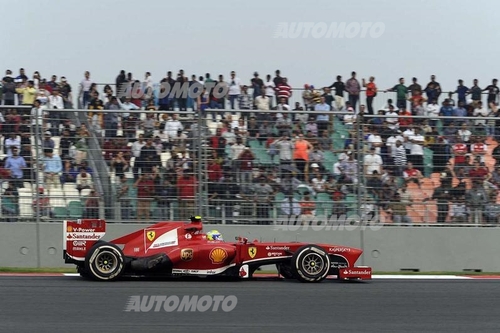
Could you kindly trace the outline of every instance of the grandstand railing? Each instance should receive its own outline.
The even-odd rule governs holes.
[[[317,191],[307,179],[303,181],[291,192],[285,192],[278,183],[272,183],[270,179],[282,178],[284,173],[290,170],[295,174],[297,165],[280,163],[279,156],[272,158],[269,153],[272,149],[263,140],[247,139],[246,143],[255,156],[251,174],[258,175],[264,168],[270,177],[266,181],[273,189],[265,206],[260,201],[260,196],[254,193],[248,172],[239,183],[237,194],[231,194],[229,201],[227,192],[220,197],[213,196],[214,182],[209,182],[207,172],[213,151],[211,138],[222,125],[220,112],[226,116],[234,113],[237,118],[254,114],[259,120],[259,125],[263,124],[260,110],[205,110],[206,115],[198,116],[196,112],[153,111],[160,120],[162,115],[180,114],[186,137],[188,165],[193,164],[192,172],[198,180],[196,194],[193,200],[184,201],[176,197],[166,197],[156,194],[146,200],[138,201],[134,181],[133,167],[136,159],[130,158],[131,170],[125,172],[129,189],[128,194],[118,198],[116,189],[119,185],[113,171],[108,165],[102,150],[106,135],[87,118],[88,113],[95,110],[76,109],[72,110],[45,110],[62,112],[63,118],[71,118],[76,126],[86,125],[90,135],[87,139],[87,161],[93,172],[93,188],[97,194],[91,194],[91,189],[83,189],[80,194],[75,183],[67,182],[57,187],[48,186],[39,168],[34,168],[32,178],[23,179],[23,187],[18,189],[18,195],[4,194],[9,179],[2,179],[2,219],[6,221],[33,220],[39,221],[98,216],[112,222],[141,222],[148,223],[152,220],[184,219],[191,213],[202,213],[208,223],[263,223],[278,224],[289,218],[283,209],[285,200],[292,198],[292,204],[300,204],[306,191],[311,192],[311,199],[315,204],[312,214],[298,215],[314,215],[316,220],[326,224],[340,223],[332,214],[354,216],[354,223],[361,223],[366,207],[371,208],[373,222],[393,225],[395,221],[388,208],[394,202],[378,194],[373,194],[373,190],[383,191],[383,188],[373,188],[369,179],[364,175],[362,162],[356,165],[357,183],[346,184],[340,199],[332,200],[332,193]],[[448,158],[453,163],[452,155],[433,152],[429,145],[424,148],[424,172],[420,188],[412,182],[407,185],[414,204],[407,206],[407,214],[411,219],[411,225],[442,225],[437,222],[438,213],[436,201],[432,199],[433,193],[440,183],[440,172],[434,172],[433,158]],[[356,156],[358,161],[363,161],[369,146],[362,132],[373,117],[390,118],[391,116],[364,115],[365,123],[356,123],[350,128],[344,126],[341,118],[346,112],[330,112],[330,124],[328,137],[332,138],[333,149],[323,151],[324,159],[322,164],[326,173],[332,173],[341,153],[349,150]],[[477,225],[494,226],[499,220],[485,215],[488,209],[494,212],[494,206],[487,209],[486,204],[472,205],[469,201],[466,206],[468,215],[457,217],[446,215],[444,224],[471,226]],[[478,136],[489,145],[484,163],[491,173],[495,162],[491,152],[497,143],[483,130],[489,130],[489,122],[497,121],[497,117],[466,117],[473,127],[473,137]],[[37,127],[31,127],[30,136],[35,147],[31,155],[34,165],[39,165],[43,159],[43,143]],[[170,147],[160,152],[161,168],[157,171],[163,176],[178,177],[175,170],[167,171],[170,159],[181,151]],[[230,159],[231,148],[226,146],[221,159],[226,175],[239,177],[241,168]],[[451,120],[464,121],[453,117],[440,117],[437,125],[439,136],[447,137],[443,131],[443,121]],[[286,111],[291,116],[305,114],[314,116],[323,113],[314,111]],[[150,110],[125,111],[144,119]],[[60,136],[51,134],[51,138],[56,142],[56,152],[60,153]],[[1,110],[15,108],[30,115],[30,107],[5,107]],[[141,220],[137,213],[138,205],[148,212]],[[487,121],[487,128],[475,126],[474,121]],[[272,118],[283,111],[272,110],[265,112]],[[145,131],[140,128],[134,131],[134,138]],[[488,191],[496,188],[484,183],[482,187]],[[195,135],[190,135],[189,126],[202,130],[194,131]],[[272,125],[271,133],[278,135],[279,129]],[[227,189],[224,185],[218,184],[217,192]],[[470,180],[466,179],[466,191],[471,189]],[[48,205],[35,204],[48,198]],[[346,147],[346,141],[350,136],[352,147]],[[156,128],[152,133],[165,139]],[[453,177],[451,185],[456,186],[458,177]],[[117,134],[123,134],[123,121]],[[212,114],[217,115],[217,122],[212,122]],[[451,207],[456,202],[450,199],[447,205]],[[405,182],[401,178],[397,178],[398,185]],[[413,116],[414,120],[430,118]],[[1,141],[3,154],[5,135]],[[76,159],[80,158],[76,147]],[[391,167],[391,161],[383,167]],[[304,171],[309,172],[310,163]],[[39,188],[44,188],[44,193],[39,192]],[[410,224],[406,219],[401,224]],[[52,129],[48,127],[41,132]]]

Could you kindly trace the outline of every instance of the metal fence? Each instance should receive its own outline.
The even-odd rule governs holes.
[[[355,117],[347,111],[328,113],[324,119],[319,111],[206,110],[201,114],[192,111],[120,110],[45,110],[41,126],[36,126],[36,112],[28,107],[2,107],[7,120],[2,125],[2,222],[53,220],[99,216],[111,222],[145,222],[164,220],[187,220],[191,214],[202,214],[207,223],[264,224],[289,223],[371,223],[419,225],[492,225],[497,224],[499,212],[495,158],[497,117],[439,118],[362,114]],[[403,148],[397,151],[416,167],[405,171],[406,163],[393,156],[398,138]],[[14,168],[18,164],[12,154],[22,156],[28,165],[21,168],[21,178]],[[467,138],[467,149],[458,147],[458,136]],[[423,140],[421,144],[418,133],[408,134],[408,128],[421,129]],[[462,127],[464,123],[468,129],[458,133],[453,128]],[[19,148],[16,154],[12,149],[15,145]]]

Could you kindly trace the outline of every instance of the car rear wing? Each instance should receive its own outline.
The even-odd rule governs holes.
[[[84,261],[86,254],[92,247],[92,246],[104,236],[106,231],[106,224],[105,220],[99,219],[80,219],[71,221],[65,220],[63,223],[63,256],[66,263],[73,263],[76,261]]]

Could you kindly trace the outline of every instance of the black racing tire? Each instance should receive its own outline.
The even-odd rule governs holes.
[[[286,279],[295,279],[295,277],[292,270],[291,265],[290,263],[277,263],[276,266],[279,274],[285,278]]]
[[[307,282],[311,283],[323,281],[328,275],[330,269],[331,263],[330,259],[326,251],[324,251],[321,247],[311,244],[299,248],[293,255],[291,261],[291,270],[295,278],[301,282]]]
[[[119,247],[113,244],[105,242],[99,242],[94,245],[87,254],[85,260],[85,275],[94,280],[103,281],[111,281],[119,279],[124,272],[125,264],[123,252]]]

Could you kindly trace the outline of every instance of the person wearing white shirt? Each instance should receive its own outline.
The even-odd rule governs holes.
[[[36,100],[35,99],[34,106],[31,111],[31,121],[32,129],[33,133],[38,133],[38,136],[41,143],[42,138],[43,126],[46,115],[44,109],[41,105],[40,101]]]
[[[357,116],[352,107],[348,107],[350,108],[347,108],[348,113],[347,113],[343,116],[343,120],[345,128],[348,130],[350,130],[354,128],[354,125],[357,118]]]
[[[289,105],[287,103],[286,105],[286,100],[287,99],[283,98],[281,100],[280,98],[280,103],[277,105],[276,110],[281,111],[290,111],[291,109]],[[283,118],[283,114],[281,112],[276,114],[276,117],[278,120]]]
[[[245,148],[245,146],[243,143],[242,139],[238,137],[236,140],[236,144],[232,145],[231,148],[231,159],[234,161],[238,160],[239,157]]]
[[[368,136],[368,141],[370,145],[370,149],[371,148],[375,149],[375,153],[378,154],[380,154],[381,150],[382,145],[383,147],[383,142],[381,137],[376,129],[374,129],[372,134]]]
[[[395,130],[399,128],[399,124],[398,115],[399,114],[394,111],[394,106],[390,105],[389,108],[389,110],[384,114],[388,117],[384,119],[389,124],[386,126],[392,130]]]
[[[364,167],[365,175],[372,175],[373,171],[377,171],[380,175],[381,171],[381,166],[384,164],[380,155],[376,153],[376,149],[373,147],[371,148],[370,149],[370,154],[365,155],[364,160]]]
[[[49,109],[55,109],[64,110],[64,101],[62,97],[59,93],[59,91],[57,88],[52,91],[52,95],[48,96],[48,101],[47,105]],[[53,136],[59,135],[57,132],[62,120],[62,116],[63,116],[62,112],[56,111],[49,111],[49,118],[51,127],[50,130]]]
[[[473,113],[473,117],[487,117],[489,113],[487,109],[484,108],[481,101],[480,100],[477,104],[477,108],[474,109]],[[475,126],[485,126],[486,124],[486,120],[479,119],[474,121]]]
[[[289,223],[296,223],[301,213],[301,208],[299,200],[296,199],[292,197],[288,197],[290,198],[285,198],[281,203],[281,207],[280,205],[281,210],[280,214],[283,221],[285,225]]]
[[[143,88],[144,94],[143,103],[145,103],[147,104],[147,100],[148,100],[153,97],[153,79],[150,72],[146,72],[145,74],[145,78],[143,82]],[[144,104],[142,105],[145,106]]]
[[[139,110],[139,107],[133,103],[131,103],[131,98],[129,97],[128,96],[123,104],[120,100],[121,99],[117,99],[118,102],[121,110],[127,110],[125,111],[132,110]],[[130,113],[126,112],[122,113],[121,112],[122,119],[125,119],[129,117],[130,115]]]
[[[344,162],[343,158],[341,161],[340,156],[338,160],[338,161],[333,164],[333,175],[337,181],[339,179],[342,173],[341,167],[343,160]]]
[[[153,88],[153,79],[150,72],[146,72],[145,74],[145,78],[143,82],[145,88]]]
[[[270,110],[270,106],[272,102],[272,99],[266,95],[266,91],[262,89],[261,96],[256,97],[256,99],[254,100],[256,108],[261,111],[268,111]]]
[[[272,102],[274,98],[275,94],[275,89],[276,87],[274,83],[271,78],[271,75],[267,75],[266,77],[266,81],[264,82],[264,86],[265,88],[263,92],[269,99],[269,108],[272,108]]]
[[[413,129],[413,125],[410,124],[407,129],[403,132],[403,139],[404,137],[403,143],[404,141],[403,145],[406,150],[407,154],[410,154],[410,151],[412,147],[412,144],[409,138],[415,135],[415,130]]]
[[[426,116],[430,118],[431,118],[429,123],[431,127],[435,127],[437,123],[439,114],[440,112],[440,108],[435,99],[428,103],[425,110],[426,112]]]
[[[424,171],[424,137],[419,129],[415,130],[415,135],[409,137],[409,140],[412,144],[408,158],[412,163],[416,169],[420,171],[423,175]]]
[[[392,134],[386,141],[386,146],[388,149],[390,156],[394,159],[396,151],[395,150],[396,143],[397,141],[404,142],[404,137],[399,134]]]
[[[171,118],[169,118],[165,124],[164,134],[170,139],[174,138],[177,134],[178,130],[184,130],[184,128],[182,124],[178,119],[178,114],[173,114]]]
[[[64,109],[64,101],[62,97],[61,95],[60,97],[59,91],[58,89],[54,89],[52,92],[52,93],[48,98],[48,107],[51,109]]]
[[[468,143],[472,134],[470,130],[468,130],[466,122],[462,123],[461,128],[458,130],[457,135],[459,135],[464,143]]]
[[[236,136],[231,127],[228,127],[226,131],[222,134],[222,137],[226,140],[226,144],[231,146],[231,145],[235,144],[236,140]]]
[[[230,107],[233,111],[235,108],[235,101],[237,101],[239,96],[241,93],[241,81],[240,79],[236,77],[236,74],[233,70],[230,75],[231,75],[231,77],[228,83],[229,88],[228,95],[229,95]]]
[[[91,98],[90,93],[90,88],[93,83],[93,82],[90,78],[90,73],[91,72],[87,71],[84,74],[84,78],[80,83],[80,90],[79,94],[82,98],[82,106],[83,108],[87,108],[88,102],[89,104]]]
[[[293,156],[293,151],[294,145],[291,139],[288,135],[284,135],[284,136],[273,142],[273,144],[277,147],[279,152],[280,164],[283,165],[291,164]]]
[[[19,137],[12,133],[9,138],[5,139],[4,144],[4,148],[6,151],[6,152],[9,157],[12,156],[12,148],[16,147],[19,151],[21,147],[21,142],[20,137]]]
[[[137,141],[134,142],[131,147],[132,156],[133,156],[135,161],[134,164],[133,171],[134,177],[137,181],[139,174],[139,167],[140,163],[139,160],[142,148],[146,145],[146,141],[144,139],[144,135],[140,134]]]

